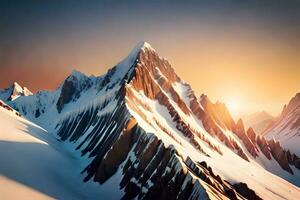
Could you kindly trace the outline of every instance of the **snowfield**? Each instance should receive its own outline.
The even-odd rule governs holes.
[[[62,143],[56,140],[53,136],[48,134],[44,129],[28,121],[1,107],[0,108],[0,158],[1,162],[0,167],[0,199],[98,199],[104,191],[99,190],[98,184],[94,183],[84,183],[80,173],[85,164],[81,158],[81,161],[65,148]]]

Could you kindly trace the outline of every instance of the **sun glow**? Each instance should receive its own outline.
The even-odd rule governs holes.
[[[232,115],[237,116],[239,113],[240,115],[240,101],[231,99],[232,100],[226,101],[226,105]]]

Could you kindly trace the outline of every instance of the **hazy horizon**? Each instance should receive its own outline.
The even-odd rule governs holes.
[[[18,1],[1,1],[0,24],[2,28],[0,39],[0,68],[1,72],[0,87],[4,88],[14,81],[18,82],[33,91],[55,89],[74,68],[88,75],[101,75],[125,57],[138,42],[147,41],[156,49],[159,54],[170,62],[177,74],[190,84],[198,94],[206,93],[211,100],[225,102],[230,108],[231,112],[235,115],[265,110],[273,115],[277,115],[293,96],[299,91],[300,65],[300,21],[300,10],[299,1],[223,1],[223,2],[211,1],[190,1],[183,3],[176,1],[172,4],[168,1],[157,1],[142,3],[135,1],[126,2],[92,1],[88,4],[83,1],[65,1],[61,3],[57,1],[28,1],[27,3]]]

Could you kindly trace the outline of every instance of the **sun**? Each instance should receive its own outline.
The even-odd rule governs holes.
[[[236,116],[240,113],[240,100],[239,102],[236,98],[235,100],[231,99],[231,100],[225,102],[227,103],[225,103],[231,114],[232,114]]]

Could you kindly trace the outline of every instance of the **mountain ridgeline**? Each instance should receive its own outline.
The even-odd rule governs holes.
[[[111,195],[112,199],[265,199],[280,199],[280,196],[291,199],[300,193],[295,185],[300,186],[300,158],[289,150],[284,149],[278,141],[256,134],[252,128],[245,130],[242,120],[235,122],[224,104],[211,102],[206,95],[197,95],[190,86],[179,77],[166,59],[162,58],[148,43],[141,43],[136,46],[128,56],[104,75],[99,77],[87,76],[79,72],[75,71],[53,92],[42,91],[30,96],[21,96],[13,101],[9,100],[8,104],[32,121],[44,127],[62,142],[70,144],[80,155],[83,159],[87,159],[89,164],[82,170],[86,182],[95,181],[101,185],[110,184],[116,188],[116,193]],[[276,187],[268,185],[275,182]]]
[[[263,134],[268,138],[274,138],[279,141],[286,148],[298,154],[300,154],[299,142],[300,142],[300,93],[297,93],[290,101],[287,105],[285,105],[280,115],[275,119],[264,129]]]

